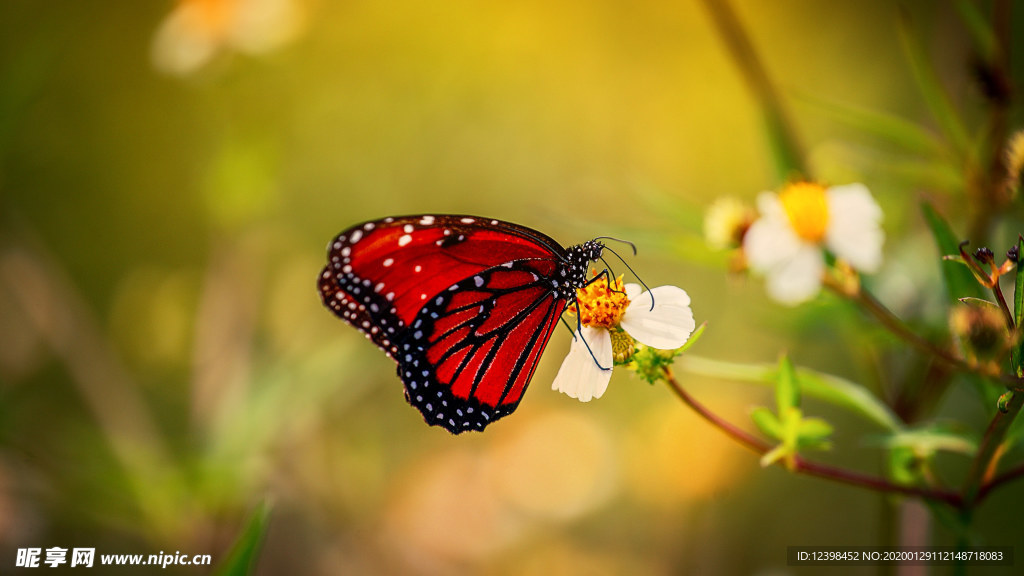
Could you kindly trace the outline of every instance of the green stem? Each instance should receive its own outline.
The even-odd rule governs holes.
[[[963,490],[963,507],[971,508],[994,487],[1006,481],[1006,478],[998,477],[990,482],[986,482],[987,478],[991,477],[1000,449],[1010,427],[1024,406],[1024,393],[1015,393],[1006,405],[1005,412],[998,410],[992,419],[983,437],[977,453],[972,463]]]
[[[704,5],[711,16],[718,32],[739,70],[762,110],[773,145],[780,178],[784,180],[791,178],[795,172],[807,177],[809,176],[802,148],[799,144],[792,124],[787,115],[778,94],[741,23],[727,0],[704,0]]]

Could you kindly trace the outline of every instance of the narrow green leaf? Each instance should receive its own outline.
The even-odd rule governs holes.
[[[782,439],[783,443],[790,447],[795,451],[798,445],[798,440],[800,428],[803,419],[803,415],[801,409],[797,407],[789,407],[779,413],[778,415],[782,428]]]
[[[944,142],[934,133],[921,126],[902,117],[879,111],[857,106],[843,102],[824,100],[812,94],[801,94],[800,98],[833,118],[884,142],[893,144],[898,148],[912,153],[940,158],[946,155],[948,151]]]
[[[788,462],[792,457],[792,452],[785,445],[779,445],[770,451],[764,454],[760,460],[760,465],[763,467],[767,467],[773,464],[779,460],[784,459]]]
[[[960,302],[970,307],[988,309],[999,311],[999,305],[994,302],[982,299],[971,297],[965,297],[959,299]]]
[[[224,560],[215,572],[216,576],[247,576],[253,573],[255,566],[269,522],[270,506],[265,500],[253,511],[241,533]]]
[[[800,367],[797,371],[802,392],[808,396],[857,413],[887,430],[894,431],[902,429],[902,423],[885,403],[863,386],[836,376]],[[678,359],[676,365],[679,369],[695,374],[730,380],[770,386],[776,385],[778,378],[778,368],[776,364],[742,364],[710,359],[692,355],[687,355]]]
[[[807,170],[804,164],[802,153],[790,126],[784,117],[777,111],[773,109],[764,109],[764,119],[767,139],[774,161],[777,175],[780,182],[785,182],[801,176],[808,177]]]
[[[778,376],[776,387],[776,400],[779,417],[783,418],[787,410],[791,408],[798,408],[800,405],[800,390],[799,383],[794,366],[786,354],[780,357]]]
[[[955,5],[975,45],[979,55],[986,60],[990,60],[995,57],[997,42],[995,33],[987,18],[979,9],[975,2],[967,0],[958,0]]]
[[[707,322],[703,322],[700,326],[698,326],[683,345],[677,350],[677,354],[681,354],[684,353],[698,341],[703,334],[707,326]]]
[[[889,449],[904,448],[909,448],[917,455],[924,458],[929,458],[935,453],[941,451],[972,456],[977,452],[978,444],[974,438],[945,429],[939,426],[905,431],[889,435],[881,440],[881,445]]]
[[[952,303],[964,297],[984,299],[986,295],[983,289],[974,278],[969,268],[957,262],[949,260],[941,260],[940,265],[947,293]],[[959,246],[962,240],[957,236],[943,217],[927,202],[921,202],[921,208],[922,212],[930,228],[939,252],[939,256],[954,255],[959,253]]]
[[[953,162],[938,160],[920,160],[912,158],[905,158],[893,157],[878,167],[881,174],[894,180],[894,185],[909,188],[927,189],[937,195],[952,196],[961,194],[966,186],[965,176],[962,169]]]
[[[766,436],[780,441],[782,437],[782,426],[775,414],[765,407],[757,407],[751,413],[751,418],[760,431]]]
[[[930,112],[942,129],[945,136],[963,161],[970,157],[970,137],[961,119],[958,115],[946,91],[941,84],[936,73],[929,60],[928,54],[920,40],[911,29],[908,16],[905,12],[900,20],[899,34],[912,74]]]
[[[819,441],[830,436],[833,432],[833,426],[826,421],[820,418],[806,418],[801,421],[798,433],[800,442],[806,441]]]

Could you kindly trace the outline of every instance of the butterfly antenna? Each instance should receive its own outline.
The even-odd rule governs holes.
[[[637,254],[637,249],[635,244],[629,241],[613,237],[607,236],[601,236],[593,239],[596,240],[610,240],[629,245],[632,249],[634,256],[638,255]]]
[[[619,259],[629,271],[640,283],[651,296],[651,306],[650,310],[653,310],[654,306],[654,298],[648,286],[619,254],[612,249],[606,246],[605,248]],[[636,254],[636,248],[632,243],[620,240],[620,241],[628,244],[633,247],[634,255]]]

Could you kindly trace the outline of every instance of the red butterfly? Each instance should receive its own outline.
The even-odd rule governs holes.
[[[343,230],[328,246],[328,263],[319,276],[319,293],[326,307],[364,333],[397,362],[407,401],[421,411],[428,424],[441,426],[455,434],[471,429],[482,430],[490,423],[515,411],[555,326],[568,303],[576,298],[576,289],[585,285],[589,264],[602,256],[603,244],[594,240],[566,249],[546,235],[526,227],[493,219],[455,215],[387,217]]]

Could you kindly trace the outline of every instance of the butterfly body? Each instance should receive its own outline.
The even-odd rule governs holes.
[[[326,307],[364,333],[397,363],[397,373],[404,383],[406,399],[422,413],[426,421],[457,434],[467,430],[479,430],[516,409],[542,353],[566,305],[575,298],[575,290],[585,284],[588,265],[601,256],[603,244],[592,241],[565,249],[550,237],[529,228],[497,220],[463,215],[423,215],[388,218],[356,225],[340,233],[328,247],[328,263],[319,276],[319,292]]]

